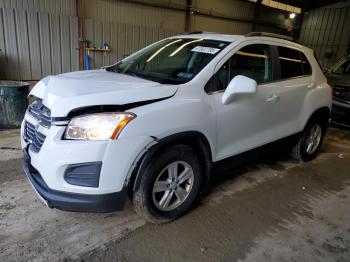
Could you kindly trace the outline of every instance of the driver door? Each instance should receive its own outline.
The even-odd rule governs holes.
[[[273,71],[271,49],[269,45],[261,44],[252,44],[242,48],[233,55],[218,71],[209,81],[205,88],[206,92],[211,96],[217,113],[217,137],[216,160],[220,160],[249,150],[273,141],[273,135],[270,131],[276,123],[275,121],[279,108],[278,98],[274,97],[276,86],[269,84],[273,79]],[[257,81],[258,85],[257,94],[240,94],[236,95],[232,102],[226,105],[222,104],[222,99],[223,93],[229,83],[236,75],[244,75]]]

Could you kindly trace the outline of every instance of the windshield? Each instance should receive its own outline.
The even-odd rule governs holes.
[[[126,58],[113,66],[107,68],[108,71],[130,75],[158,82],[164,84],[182,84],[188,82],[193,78],[222,50],[230,43],[220,41],[200,39],[167,39],[151,46]]]
[[[333,73],[338,74],[350,74],[350,57],[349,57],[345,59],[333,70]]]

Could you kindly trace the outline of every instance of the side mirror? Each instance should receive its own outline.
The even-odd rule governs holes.
[[[222,103],[225,105],[229,104],[233,99],[235,95],[240,94],[252,94],[257,92],[257,82],[254,80],[245,76],[239,75],[237,75],[231,80],[224,93],[222,97]]]

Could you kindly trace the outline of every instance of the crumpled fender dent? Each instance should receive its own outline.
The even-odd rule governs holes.
[[[147,105],[165,100],[170,98],[174,96],[175,94],[173,95],[168,97],[157,99],[138,102],[121,105],[108,105],[90,106],[74,109],[73,110],[69,112],[67,117],[52,117],[52,125],[57,125],[59,126],[66,125],[70,119],[74,117],[83,115],[96,113],[115,112],[124,112],[133,108],[139,107]]]
[[[124,185],[125,187],[128,186],[132,177],[133,172],[138,169],[137,167],[141,165],[144,160],[145,157],[144,156],[146,155],[150,148],[157,144],[159,140],[156,137],[152,136],[150,137],[154,140],[153,141],[146,145],[139,153],[135,159],[130,167],[125,180]],[[142,159],[142,161],[140,160]],[[141,164],[140,162],[141,161]]]

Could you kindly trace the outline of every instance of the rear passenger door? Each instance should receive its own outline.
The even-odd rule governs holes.
[[[277,98],[274,102],[279,104],[278,108],[279,112],[275,112],[274,115],[276,121],[274,125],[274,130],[272,131],[277,138],[285,137],[296,133],[300,131],[300,123],[298,122],[306,96],[313,86],[312,73],[311,67],[305,55],[299,50],[283,46],[273,46],[275,57],[274,57],[276,72],[275,77],[275,81],[269,85],[274,89],[273,96]]]

